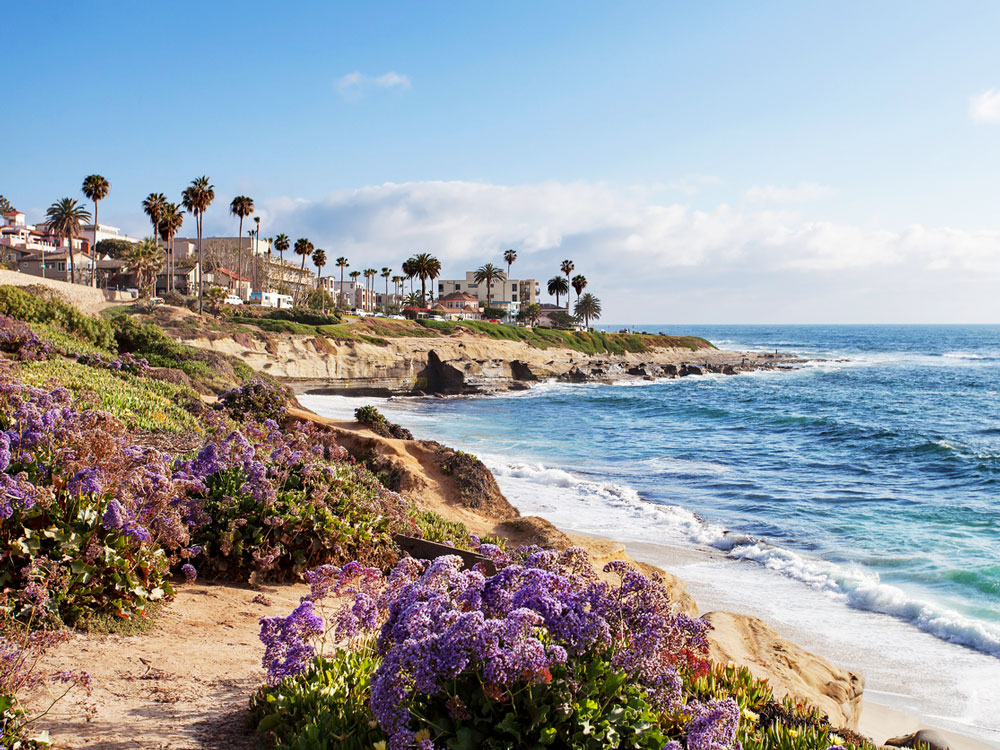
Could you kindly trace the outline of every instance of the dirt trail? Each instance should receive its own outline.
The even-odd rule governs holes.
[[[70,693],[44,721],[43,728],[49,731],[55,747],[71,749],[138,750],[255,750],[260,746],[249,723],[248,698],[264,680],[260,664],[263,648],[258,639],[259,617],[287,614],[309,590],[306,585],[266,586],[260,591],[230,585],[180,584],[176,600],[166,608],[151,632],[136,636],[76,636],[50,654],[45,664],[54,669],[85,669],[93,676],[93,694],[88,697],[80,690]],[[258,594],[267,598],[269,606],[253,600]],[[89,722],[83,718],[89,706],[93,713]]]

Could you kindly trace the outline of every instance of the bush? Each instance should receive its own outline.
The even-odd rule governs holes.
[[[163,547],[180,547],[187,539],[187,529],[174,502],[179,490],[166,459],[154,450],[138,450],[126,440],[120,423],[103,412],[74,410],[67,390],[41,391],[8,380],[0,383],[0,570],[0,588],[18,594],[6,602],[7,614],[23,619],[36,612],[41,621],[74,623],[88,613],[108,613],[127,618],[142,611],[145,603],[171,595],[166,579],[169,563]]]
[[[501,320],[507,317],[507,312],[504,308],[489,307],[483,308],[482,315],[483,319],[492,320]]]
[[[0,313],[28,323],[41,323],[54,325],[92,344],[105,349],[112,349],[114,345],[114,335],[108,322],[101,318],[85,315],[71,305],[58,299],[52,291],[40,286],[24,287],[0,286]]]
[[[397,439],[413,440],[412,432],[401,426],[390,422],[374,406],[366,405],[355,410],[355,420],[364,425],[377,434]]]
[[[48,359],[51,354],[52,348],[48,341],[41,340],[27,324],[4,315],[0,315],[0,351],[19,361],[34,361]]]
[[[304,302],[307,307],[316,310],[336,309],[336,300],[326,291],[321,289],[314,289],[307,294]]]
[[[284,388],[268,381],[256,379],[238,388],[227,391],[220,396],[220,404],[236,418],[241,421],[251,420],[261,422],[268,419],[278,421],[284,418],[289,400],[289,394]]]
[[[387,738],[373,723],[369,706],[371,677],[380,662],[370,646],[355,651],[340,648],[328,657],[317,657],[303,674],[289,677],[272,687],[263,688],[251,698],[251,710],[257,722],[257,731],[280,750],[369,750]]]
[[[202,573],[231,580],[291,580],[310,567],[358,558],[377,565],[391,565],[398,555],[392,539],[393,533],[414,533],[416,527],[406,500],[384,488],[370,472],[354,463],[330,435],[309,424],[283,434],[274,421],[251,425],[207,444],[194,459],[176,463],[175,470],[193,483],[194,490],[187,496],[192,520],[191,539],[205,552],[200,567]]]
[[[487,578],[480,570],[462,571],[460,558],[448,556],[427,563],[404,558],[386,579],[378,570],[352,563],[340,569],[329,566],[309,572],[310,596],[289,617],[266,620],[260,636],[267,647],[264,662],[271,684],[307,670],[317,642],[328,632],[338,638],[363,638],[365,633],[378,631],[377,650],[382,660],[372,678],[371,709],[392,748],[499,748],[549,746],[556,748],[662,748],[667,737],[658,724],[660,717],[683,708],[682,683],[706,670],[706,623],[674,612],[662,585],[621,563],[610,563],[604,570],[620,575],[621,585],[602,583],[579,548],[560,553],[522,547],[508,555],[493,546],[478,548],[493,559],[499,572]],[[314,609],[331,596],[348,596],[340,610],[324,620]],[[719,730],[719,748],[733,747],[729,725]]]

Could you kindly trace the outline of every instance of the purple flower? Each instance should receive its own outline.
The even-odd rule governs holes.
[[[268,684],[275,685],[286,677],[302,673],[315,656],[315,649],[309,641],[323,633],[324,618],[314,613],[313,602],[304,600],[288,617],[261,618],[260,640],[265,644],[265,654],[262,662],[267,674]]]
[[[102,493],[102,488],[100,482],[100,470],[95,468],[87,468],[76,472],[68,484],[68,490],[71,496],[76,497],[83,495],[96,495]]]
[[[194,566],[189,563],[185,563],[181,568],[182,572],[185,577],[186,581],[190,583],[195,581],[197,578],[197,571]]]
[[[741,744],[736,738],[740,717],[739,705],[731,697],[723,700],[714,700],[706,704],[695,701],[690,704],[687,710],[692,717],[687,726],[687,750],[741,750]]]
[[[126,520],[127,515],[121,503],[116,499],[112,499],[109,503],[107,508],[103,517],[103,526],[107,529],[121,529]]]

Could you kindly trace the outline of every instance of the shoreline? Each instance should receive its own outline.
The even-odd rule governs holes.
[[[993,741],[993,734],[1000,740],[1000,734],[992,730],[955,722],[958,727],[931,717],[925,720],[921,714],[870,698],[867,691],[862,698],[859,730],[873,737],[876,743],[920,729],[933,729],[940,732],[953,743],[952,747],[973,750],[988,750],[993,746],[985,740]],[[690,580],[683,575],[684,565],[696,564],[707,555],[719,560],[725,559],[724,553],[713,549],[684,548],[667,544],[651,544],[647,542],[623,542],[610,536],[556,526],[561,532],[575,536],[586,536],[622,547],[634,559],[664,568],[672,575],[676,575],[698,603],[701,613],[717,608],[752,616],[761,616],[758,612],[746,611],[734,597],[707,595],[704,585]],[[802,638],[794,632],[787,636],[790,643],[804,645],[812,651],[832,659],[837,666],[845,664],[837,649],[824,649],[816,644],[812,638]],[[763,615],[763,620],[785,637],[790,628],[778,618]],[[368,432],[359,425],[338,420],[337,427],[352,432]],[[363,396],[347,394],[340,397],[363,400]],[[881,691],[868,689],[877,697]],[[328,419],[338,419],[332,415],[321,415]],[[886,615],[872,615],[892,619]],[[538,516],[546,517],[543,510]],[[512,502],[517,506],[516,497]]]

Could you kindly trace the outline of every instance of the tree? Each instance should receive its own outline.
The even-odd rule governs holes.
[[[503,253],[504,260],[507,264],[508,268],[507,274],[507,278],[510,278],[510,274],[511,266],[517,259],[517,252],[513,249],[508,249]]]
[[[253,199],[247,196],[239,195],[232,199],[230,206],[230,214],[239,218],[239,228],[237,236],[238,243],[237,262],[237,267],[236,271],[237,277],[241,277],[243,273],[242,251],[243,247],[242,236],[242,227],[244,219],[252,214],[255,208]],[[242,285],[238,283],[237,290],[240,296],[243,300],[242,289]]]
[[[300,288],[305,291],[306,286],[304,278],[305,276],[304,269],[306,258],[311,257],[314,250],[313,244],[306,238],[300,238],[296,240],[293,248],[294,254],[301,256],[301,269],[302,281]]]
[[[532,326],[536,325],[541,318],[542,313],[540,305],[534,303],[520,309],[517,317],[520,322],[525,323]]]
[[[176,266],[176,260],[174,252],[173,241],[177,233],[183,225],[184,215],[183,207],[178,204],[168,202],[165,206],[161,220],[160,231],[160,237],[168,245],[167,264],[168,277],[167,290],[174,291],[174,273]]]
[[[428,253],[420,253],[410,259],[411,267],[415,276],[420,278],[421,282],[421,299],[425,302],[420,306],[425,306],[427,298],[426,291],[426,283],[428,279],[435,280],[439,274],[441,269],[441,263],[437,258]]]
[[[110,238],[102,240],[95,245],[94,250],[96,256],[107,256],[119,260],[124,259],[135,243],[130,241],[121,239]]]
[[[110,184],[108,180],[102,176],[97,174],[93,174],[86,177],[83,181],[81,190],[86,197],[93,201],[95,209],[94,214],[94,228],[95,226],[94,238],[96,243],[98,220],[98,207],[99,201],[107,197],[110,189]],[[92,284],[96,286],[97,273],[92,273]],[[93,261],[96,263],[96,254]]]
[[[410,293],[404,300],[404,306],[412,308],[420,308],[424,307],[423,300],[421,296],[415,293]]]
[[[358,278],[362,275],[362,271],[355,270],[349,273],[349,277],[356,286]],[[352,308],[356,308],[357,295],[355,290],[354,299],[351,305]],[[352,300],[348,300],[349,302]]]
[[[574,312],[577,318],[584,318],[585,326],[588,330],[590,319],[599,320],[602,310],[600,300],[590,293],[581,296],[576,303],[574,308]]]
[[[559,306],[559,298],[562,293],[568,295],[570,285],[566,278],[559,276],[551,278],[547,283],[547,290],[549,294],[556,297],[556,306]]]
[[[561,272],[566,276],[566,280],[569,281],[571,274],[575,267],[573,262],[567,259],[562,261],[560,268]],[[566,308],[569,312],[569,305],[568,288],[565,293],[567,293],[567,304]]]
[[[501,281],[507,278],[505,273],[491,263],[482,266],[475,271],[474,278],[477,284],[486,283],[486,307],[492,307],[492,288],[495,281]]]
[[[325,251],[321,249],[317,249],[313,252],[312,259],[314,264],[317,268],[317,287],[322,290],[322,269],[326,264],[327,259]],[[325,311],[325,305],[322,309]]]
[[[560,329],[573,329],[576,323],[576,319],[568,313],[562,310],[558,310],[550,313],[548,317],[553,327]]]
[[[343,291],[344,279],[344,269],[350,266],[347,258],[343,256],[337,258],[335,265],[340,269],[340,285],[337,297],[337,308],[341,309],[341,298],[344,293]]]
[[[272,247],[279,252],[279,258],[281,270],[281,284],[285,283],[285,272],[283,254],[290,248],[290,241],[287,235],[280,233],[274,239]]]
[[[373,291],[374,279],[379,272],[373,268],[364,269],[364,276],[366,280],[366,287],[365,285],[366,292]],[[365,297],[370,300],[370,295]],[[366,305],[364,309],[368,309]]]
[[[211,313],[218,315],[222,310],[224,305],[224,301],[228,293],[223,287],[213,284],[210,288],[205,296],[205,301]]]
[[[587,280],[585,276],[581,275],[577,275],[572,278],[572,287],[576,292],[578,301],[583,290],[587,285]]]
[[[403,285],[405,281],[405,276],[401,275],[394,275],[392,278],[395,294],[401,297],[403,289]]]
[[[388,290],[389,280],[392,274],[392,269],[388,267],[383,267],[381,270],[381,275],[385,282],[385,297],[383,307],[383,311],[386,315],[388,314],[389,294]]]
[[[132,247],[123,259],[125,263],[125,270],[135,275],[140,298],[145,296],[144,291],[148,286],[149,296],[152,298],[157,275],[163,267],[163,254],[155,239],[151,237],[147,237],[138,243],[133,243]]]
[[[196,221],[198,245],[199,309],[199,314],[203,313],[204,291],[204,276],[203,227],[204,214],[208,207],[214,200],[214,186],[210,184],[208,176],[203,176],[192,181],[191,185],[182,192],[182,204],[187,211],[194,214]]]
[[[70,273],[71,283],[76,283],[75,267],[73,245],[73,238],[82,232],[82,224],[90,220],[90,213],[75,200],[67,197],[52,204],[47,210],[46,215],[50,231],[58,238],[66,240],[70,264]],[[44,278],[44,252],[43,250],[42,267],[42,274]]]
[[[6,214],[12,212],[14,209],[6,197],[0,194],[0,214]]]
[[[160,229],[160,223],[167,201],[166,196],[162,193],[151,193],[142,201],[142,207],[144,212],[150,220],[153,228],[153,241],[156,242]]]
[[[415,262],[414,257],[412,257],[403,263],[401,268],[406,279],[410,281],[410,294],[414,293],[412,280],[416,277]]]

